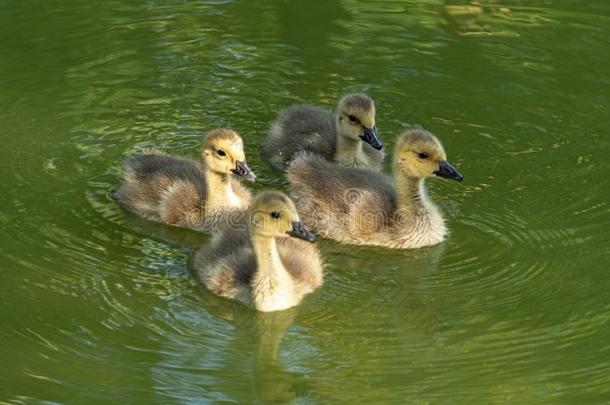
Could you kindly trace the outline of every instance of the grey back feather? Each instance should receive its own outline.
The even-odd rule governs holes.
[[[123,165],[123,182],[112,197],[127,208],[148,219],[174,224],[187,225],[194,220],[203,218],[203,203],[206,198],[206,184],[200,163],[190,160],[176,157],[153,151],[148,153],[134,155],[126,160]]]
[[[318,107],[306,105],[295,105],[282,110],[279,114],[277,119],[272,125],[262,150],[275,166],[283,169],[297,152],[305,150],[321,155],[327,159],[332,160],[334,156],[336,144],[336,129],[334,115],[331,111]]]
[[[388,176],[369,169],[337,166],[313,154],[301,153],[295,158],[287,170],[287,175],[291,189],[291,195],[305,224],[324,236],[331,236],[342,230],[346,232],[364,236],[377,232],[391,224],[397,209],[397,199],[392,179]]]
[[[330,161],[334,160],[336,154],[337,134],[335,113],[327,109],[309,105],[295,105],[280,111],[276,120],[271,125],[268,136],[263,146],[263,152],[275,167],[283,170],[298,152],[307,151],[321,156]],[[385,155],[384,150],[379,151],[364,143],[364,151],[380,168]]]
[[[196,273],[198,278],[209,290],[218,295],[230,298],[235,298],[239,291],[250,284],[253,275],[256,270],[256,257],[248,239],[248,233],[227,228],[214,236],[212,240],[200,248],[196,253],[193,260],[193,269]]]
[[[147,182],[152,186],[157,188],[164,185],[161,180],[173,181],[181,180],[198,185],[201,192],[205,193],[205,179],[201,171],[201,167],[200,163],[189,159],[181,158],[159,153],[146,153],[144,154],[138,154],[128,158],[124,164],[124,171],[133,173],[136,179],[143,182]]]

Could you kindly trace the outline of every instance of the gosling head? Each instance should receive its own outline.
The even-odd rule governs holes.
[[[405,132],[399,136],[396,144],[394,162],[395,166],[404,173],[411,177],[422,178],[436,176],[458,181],[462,181],[463,177],[455,167],[447,161],[446,154],[442,145],[436,136],[427,131],[419,129],[412,129]]]
[[[232,130],[220,128],[222,129],[215,129],[207,133],[203,140],[202,149],[202,154],[204,162],[209,169],[217,173],[224,174],[234,174],[244,178],[250,182],[255,182],[256,176],[247,164],[245,158],[242,139],[238,133]]]
[[[367,143],[377,150],[383,149],[383,144],[377,133],[375,122],[375,106],[373,101],[368,95],[356,93],[347,95],[340,100],[337,110],[337,117],[341,135],[345,137],[356,141],[361,140]]]
[[[302,223],[296,208],[292,200],[283,193],[276,191],[267,191],[258,195],[254,200],[251,205],[249,213],[249,224],[251,232],[256,235],[267,237],[282,237],[291,236],[311,242],[315,242],[315,237]]]

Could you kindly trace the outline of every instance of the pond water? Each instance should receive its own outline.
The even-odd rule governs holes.
[[[610,401],[610,231],[610,137],[610,4],[607,0],[403,1],[308,0],[236,1],[82,1],[0,0],[0,181],[4,188],[0,202],[0,321],[0,400],[9,403],[244,403],[293,400],[299,403],[597,403]],[[376,100],[379,132],[391,151],[396,133],[406,127],[423,126],[441,137],[450,158],[465,176],[464,183],[430,180],[431,193],[444,211],[452,233],[444,245],[413,251],[346,247],[324,240],[319,243],[327,262],[326,285],[293,310],[265,315],[213,296],[193,280],[188,264],[193,249],[205,242],[208,236],[149,223],[121,211],[108,196],[119,179],[119,162],[129,154],[153,145],[174,153],[196,156],[203,132],[217,126],[232,126],[244,135],[249,162],[260,177],[254,189],[285,188],[284,178],[259,156],[268,125],[279,109],[300,101],[333,107],[342,93],[364,90]]]

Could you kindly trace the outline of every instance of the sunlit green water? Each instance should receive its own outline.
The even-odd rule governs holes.
[[[241,402],[296,399],[299,403],[597,403],[610,401],[609,205],[610,5],[606,0],[532,0],[493,2],[466,9],[461,1],[276,0],[272,1],[0,1],[0,181],[3,187],[0,203],[0,401],[79,403]],[[152,145],[195,156],[202,132],[215,126],[232,126],[244,134],[249,160],[261,179],[255,188],[284,187],[282,177],[258,156],[268,124],[280,108],[301,100],[333,106],[340,95],[351,90],[367,91],[377,102],[379,131],[391,149],[398,129],[419,124],[438,134],[467,181],[461,184],[433,180],[430,189],[445,211],[452,233],[446,245],[414,252],[351,248],[321,241],[328,266],[325,286],[293,311],[266,316],[214,297],[196,284],[187,269],[191,249],[205,242],[205,236],[146,223],[120,211],[107,196],[118,180],[118,162],[127,154]]]

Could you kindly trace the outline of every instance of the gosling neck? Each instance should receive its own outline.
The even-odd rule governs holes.
[[[208,210],[212,210],[234,205],[232,204],[235,199],[235,195],[231,185],[231,175],[227,173],[220,173],[209,169],[208,167],[204,166],[204,174],[206,181],[206,207]]]
[[[425,186],[425,178],[412,177],[396,168],[394,168],[397,197],[397,208],[394,225],[398,227],[400,231],[408,240],[409,245],[413,247],[420,247],[432,245],[441,242],[446,234],[446,229],[441,211],[437,207],[429,198]]]
[[[257,235],[255,234],[250,237],[256,255],[257,267],[257,273],[261,274],[265,274],[269,276],[274,276],[285,271],[278,252],[275,238],[261,235]]]
[[[403,214],[417,216],[429,215],[436,211],[436,207],[429,199],[425,185],[425,178],[421,177],[413,177],[399,168],[394,167],[394,174],[396,186],[398,208]]]
[[[336,152],[335,160],[340,163],[347,166],[360,165],[366,159],[364,154],[363,143],[360,139],[353,139],[346,134],[337,120],[337,129]]]
[[[252,281],[252,300],[254,305],[258,310],[266,312],[280,310],[288,308],[296,304],[293,292],[293,282],[290,275],[283,265],[276,246],[276,239],[273,237],[255,235],[251,237],[251,242],[256,256],[257,270]]]

